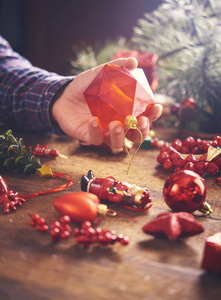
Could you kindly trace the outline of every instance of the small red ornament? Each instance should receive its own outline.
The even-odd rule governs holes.
[[[45,219],[38,214],[36,213],[34,214],[32,214],[31,217],[30,225],[33,227],[34,227],[38,230],[42,232],[47,232],[49,228],[47,224],[46,223]]]
[[[221,231],[220,231],[209,237],[206,240],[203,257],[202,264],[202,269],[204,269],[216,274],[221,275]]]
[[[206,173],[213,175],[217,174],[221,168],[221,137],[215,136],[212,142],[205,140],[198,139],[196,140],[191,136],[186,138],[183,142],[178,139],[172,142],[170,147],[164,145],[161,149],[160,153],[157,158],[157,161],[162,165],[164,170],[168,172],[181,169],[186,170],[190,170],[195,172],[202,176]]]
[[[108,128],[110,122],[117,120],[124,124],[126,116],[131,116],[138,117],[146,111],[149,111],[156,102],[147,80],[142,69],[136,69],[131,72],[120,66],[117,66],[106,64],[85,91],[84,95],[92,115],[98,117],[103,128]]]
[[[59,221],[55,221],[51,224],[50,229],[51,227],[50,233],[52,241],[55,242],[59,241],[61,239],[66,239],[70,237],[71,227],[71,220],[69,216],[65,215],[63,215],[60,219]]]
[[[17,192],[14,193],[11,189],[10,191],[7,183],[1,175],[0,177],[0,204],[2,204],[4,208],[4,213],[9,213],[10,208],[14,210],[16,210],[16,205],[17,205],[21,206],[25,201],[25,199],[19,196]]]
[[[157,218],[143,226],[143,231],[148,234],[161,238],[167,238],[171,240],[176,240],[180,237],[187,237],[196,235],[204,231],[204,227],[200,223],[196,221],[194,216],[191,214],[186,212],[182,212],[174,213],[170,212],[168,213],[163,213],[157,216]]]
[[[64,215],[68,215],[71,219],[73,221],[78,223],[82,223],[84,221],[88,221],[93,222],[99,213],[101,214],[105,214],[107,213],[112,215],[116,214],[114,212],[108,209],[107,209],[106,205],[104,205],[100,204],[100,202],[99,198],[95,195],[91,193],[85,192],[76,192],[74,193],[70,193],[62,196],[56,199],[53,204],[55,208],[60,214]]]
[[[34,146],[30,146],[29,149],[32,154],[36,156],[53,157],[58,157],[58,156],[63,158],[67,158],[67,156],[60,154],[57,150],[51,149],[46,145],[37,144],[37,146],[33,147]]]
[[[76,242],[79,243],[83,244],[86,248],[92,244],[97,243],[105,245],[105,246],[109,244],[114,244],[119,241],[122,245],[126,245],[130,242],[128,237],[121,234],[116,235],[115,231],[103,229],[99,227],[97,228],[93,228],[91,223],[87,221],[86,221],[84,222],[83,222],[80,228],[76,228],[73,230],[73,234],[75,237]]]
[[[194,210],[199,210],[204,213],[207,214],[211,213],[212,211],[208,203],[205,203],[206,191],[205,180],[198,174],[192,171],[188,170],[182,170],[174,173],[167,179],[164,185],[163,190],[163,194],[166,204],[174,211],[184,211],[190,213],[196,211]]]
[[[149,190],[146,188],[142,188],[133,184],[130,184],[126,182],[117,181],[114,177],[110,176],[103,178],[94,178],[93,170],[89,170],[87,176],[82,176],[81,181],[81,187],[82,191],[89,192],[97,195],[100,201],[106,201],[108,200],[112,202],[119,203],[125,207],[135,210],[145,210],[149,209],[152,205],[152,201],[149,195]]]

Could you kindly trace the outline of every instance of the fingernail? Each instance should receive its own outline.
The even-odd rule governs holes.
[[[121,127],[119,126],[115,128],[115,133],[120,133],[121,131]]]
[[[148,127],[148,121],[146,120],[141,124],[140,129],[144,129]]]
[[[93,120],[91,124],[92,127],[97,128],[98,126],[98,121],[97,120]]]

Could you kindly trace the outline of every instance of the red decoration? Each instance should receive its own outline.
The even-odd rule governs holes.
[[[51,149],[46,145],[37,144],[37,146],[33,147],[29,147],[29,148],[34,155],[39,156],[54,157],[58,157],[59,155],[58,151],[56,150]]]
[[[213,175],[217,174],[221,168],[221,136],[215,136],[212,142],[205,140],[198,139],[196,140],[191,136],[186,138],[183,142],[178,139],[171,143],[171,147],[163,146],[161,149],[160,153],[157,158],[157,161],[162,165],[164,170],[168,172],[175,170],[190,170],[195,172],[202,176],[206,173]]]
[[[117,232],[99,228],[93,228],[90,222],[86,221],[82,224],[80,229],[76,228],[73,231],[73,235],[75,236],[77,244],[78,243],[80,243],[87,247],[92,244],[97,243],[105,245],[112,244],[119,242],[123,245],[127,245],[129,243],[129,239],[128,237],[121,234],[116,235],[116,233]]]
[[[206,195],[206,188],[204,179],[199,175],[192,171],[186,170],[184,171],[179,171],[172,174],[166,181],[163,188],[163,194],[166,204],[174,211],[184,211],[190,213],[196,211],[194,210],[199,210],[205,213],[209,213],[212,212],[208,204],[204,202]]]
[[[203,257],[202,264],[202,268],[206,270],[210,271],[216,274],[221,275],[221,231],[207,238],[206,240]]]
[[[70,225],[71,221],[70,217],[66,215],[65,215],[61,217],[59,221],[55,221],[51,224],[51,228],[50,232],[51,238],[53,242],[57,242],[60,239],[66,239],[70,237],[71,227]]]
[[[84,221],[88,221],[93,222],[97,216],[98,212],[98,206],[100,202],[98,197],[95,195],[91,193],[83,192],[77,192],[75,193],[70,193],[62,196],[56,199],[53,204],[56,210],[63,215],[68,215],[71,219],[73,221],[78,223],[82,223]]]
[[[49,228],[47,224],[46,223],[45,219],[38,214],[36,213],[31,215],[31,220],[30,224],[31,226],[36,228],[38,230],[42,232],[47,232]]]
[[[156,66],[158,58],[158,55],[154,53],[142,52],[135,50],[130,51],[130,50],[121,50],[117,51],[112,59],[114,59],[124,57],[134,57],[137,59],[138,63],[138,67],[143,69],[151,88],[153,92],[155,91],[158,83],[158,80],[156,76]]]
[[[82,176],[81,183],[81,189],[86,192],[86,191],[94,194],[99,197],[100,201],[104,201],[109,200],[109,201],[119,203],[124,206],[131,209],[136,210],[144,210],[149,209],[152,205],[152,201],[149,196],[149,192],[147,188],[142,188],[133,184],[130,184],[126,182],[117,181],[114,177],[109,176],[105,178],[94,178],[94,173],[90,170],[86,176]]]
[[[4,209],[4,213],[9,213],[10,208],[14,210],[16,210],[16,205],[17,205],[21,206],[25,201],[25,199],[19,196],[17,192],[15,194],[11,189],[10,191],[7,183],[1,175],[0,177],[0,204],[3,205]]]
[[[182,212],[174,213],[170,212],[168,213],[163,213],[157,216],[157,218],[143,226],[143,231],[148,234],[161,238],[167,238],[171,240],[176,240],[180,237],[187,237],[196,235],[204,231],[204,227],[200,223],[196,221],[194,216],[191,214],[186,212]]]
[[[142,69],[137,69],[130,72],[123,67],[106,64],[85,91],[84,95],[92,115],[98,117],[103,128],[108,128],[110,122],[116,120],[121,121],[124,125],[126,116],[131,116],[138,117],[145,112],[150,110],[152,106],[156,103],[154,96],[150,88]]]
[[[75,237],[77,243],[80,243],[87,247],[91,244],[98,243],[103,245],[114,244],[119,241],[123,245],[127,245],[129,242],[129,238],[121,234],[116,235],[116,231],[112,230],[103,229],[99,227],[97,228],[93,228],[91,222],[87,221],[83,221],[80,228],[74,228],[72,231],[71,224],[71,219],[68,215],[64,215],[60,217],[59,221],[54,221],[49,227],[46,223],[45,219],[41,217],[36,213],[31,215],[31,220],[30,225],[35,228],[41,232],[46,233],[50,229],[50,235],[53,242],[57,242],[61,239],[69,239],[71,231]]]

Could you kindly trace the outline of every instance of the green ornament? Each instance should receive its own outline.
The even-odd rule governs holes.
[[[29,174],[34,173],[41,167],[41,163],[39,159],[40,158],[37,158],[25,147],[23,137],[18,140],[13,135],[12,131],[8,130],[2,135],[0,135],[0,168],[11,171],[12,170],[13,170],[17,172],[23,172]]]

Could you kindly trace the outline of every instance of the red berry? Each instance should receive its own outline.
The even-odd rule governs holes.
[[[66,230],[62,231],[61,230],[60,237],[62,239],[66,239],[70,236],[70,232]]]
[[[52,237],[58,237],[60,234],[60,229],[59,228],[55,228],[51,230],[50,233]]]
[[[32,227],[36,226],[36,222],[32,220],[31,219],[30,224]]]
[[[39,217],[41,218],[37,219],[37,224],[40,225],[46,224],[45,223],[45,219],[43,217]]]
[[[47,232],[49,228],[47,224],[43,224],[41,227],[40,231],[43,232]]]
[[[59,221],[54,221],[51,225],[52,230],[54,228],[61,228],[61,225]]]
[[[34,221],[38,221],[36,220],[40,219],[40,215],[36,213],[34,214],[32,214],[31,219]]]
[[[122,245],[128,245],[129,243],[129,237],[128,236],[124,236],[123,240],[122,238],[121,240],[122,241],[120,241]]]
[[[80,231],[78,228],[74,228],[72,232],[72,233],[75,237],[79,235]]]
[[[60,223],[63,224],[70,224],[71,220],[69,216],[67,215],[65,215],[60,218]]]

